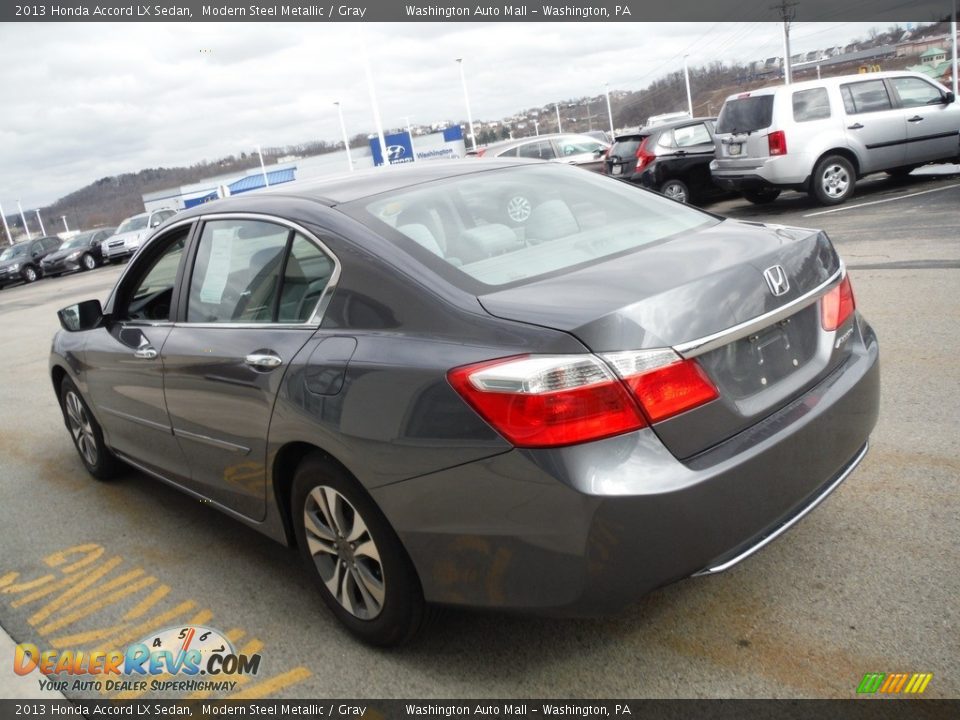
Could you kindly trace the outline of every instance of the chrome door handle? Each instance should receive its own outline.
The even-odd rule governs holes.
[[[916,115],[906,120],[909,122],[919,122],[923,120],[924,118],[918,115]]]
[[[137,349],[134,353],[134,357],[140,359],[156,359],[158,356],[158,351],[151,346],[145,346]]]
[[[259,369],[272,369],[281,365],[283,361],[279,356],[274,353],[268,352],[255,352],[246,356],[245,361],[246,364]]]
[[[861,129],[865,126],[858,122],[854,124],[849,126],[848,125],[848,129],[855,130]]]

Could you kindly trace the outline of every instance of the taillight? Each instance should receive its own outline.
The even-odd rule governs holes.
[[[616,435],[643,427],[646,423],[625,387],[599,358],[591,355],[529,356],[508,358],[457,368],[448,373],[449,383],[478,413],[512,444],[523,447],[547,447],[567,445]]]
[[[591,355],[513,357],[457,368],[447,373],[451,385],[478,413],[512,444],[523,447],[551,447],[591,441],[635,430],[697,407],[718,397],[718,392],[695,360],[683,360],[670,349],[603,354],[601,358]]]
[[[476,150],[476,155],[477,157],[481,157],[485,156],[486,148],[481,148]]]
[[[670,349],[644,351],[611,353],[602,356],[614,367],[618,375],[624,380],[639,403],[650,422],[655,423],[702,405],[717,398],[720,393],[694,359],[682,359]]]
[[[850,316],[854,312],[856,305],[851,283],[848,275],[845,275],[840,284],[831,290],[821,298],[821,320],[823,329],[827,331],[833,331],[840,327]]]
[[[770,156],[778,156],[787,154],[787,146],[785,132],[781,130],[770,133],[767,137],[768,139],[768,152]]]
[[[636,155],[637,160],[636,165],[636,171],[642,171],[650,162],[654,160],[656,156],[647,150],[647,143],[649,139],[649,136],[642,140],[638,148]]]

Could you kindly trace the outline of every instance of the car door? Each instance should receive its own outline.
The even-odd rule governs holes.
[[[674,128],[672,132],[672,141],[669,148],[661,156],[658,149],[658,163],[668,162],[664,171],[663,180],[674,178],[682,180],[695,190],[703,190],[712,185],[710,178],[709,165],[715,154],[714,140],[710,130],[704,122],[699,122]],[[671,133],[665,131],[664,135],[669,137]]]
[[[266,453],[268,429],[276,397],[290,361],[318,329],[314,313],[337,266],[331,254],[307,231],[280,219],[250,215],[210,217],[203,222],[191,253],[190,270],[181,293],[180,314],[162,350],[165,395],[174,433],[192,470],[191,488],[245,517],[261,519],[266,509]]]
[[[907,140],[905,164],[911,164],[939,160],[956,159],[958,152],[958,136],[960,132],[960,109],[953,103],[947,103],[946,94],[933,84],[916,76],[893,77],[889,81],[905,116]]]
[[[560,136],[556,141],[558,161],[569,163],[592,171],[599,172],[604,164],[603,150],[607,147],[602,143],[591,138],[568,136]]]
[[[167,231],[131,262],[117,287],[104,327],[91,332],[85,347],[83,378],[110,447],[143,469],[182,484],[190,477],[185,458],[173,433],[164,397],[162,363],[160,352],[173,326],[171,312],[175,306],[174,288],[185,263],[185,250],[192,225],[186,224]]]
[[[841,84],[840,89],[845,115],[846,138],[860,159],[860,169],[862,174],[902,166],[905,162],[907,131],[903,110],[894,106],[887,87],[882,78]]]

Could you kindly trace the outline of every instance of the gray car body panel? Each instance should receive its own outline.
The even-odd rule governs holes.
[[[63,372],[74,380],[106,434],[106,441],[128,461],[283,543],[293,541],[285,498],[290,459],[319,448],[355,476],[380,506],[418,569],[427,600],[447,603],[588,613],[622,604],[641,592],[695,572],[758,537],[800,507],[863,448],[877,417],[877,346],[871,330],[856,314],[849,322],[856,331],[837,355],[838,365],[811,388],[785,399],[762,420],[684,461],[664,443],[667,423],[605,440],[549,450],[517,450],[468,407],[445,379],[450,368],[512,355],[580,353],[691,340],[772,307],[744,290],[743,264],[718,262],[709,282],[741,309],[706,322],[687,312],[675,327],[661,316],[676,309],[678,298],[651,276],[648,291],[633,285],[633,302],[664,311],[616,315],[634,265],[622,262],[605,272],[611,296],[570,310],[565,322],[525,315],[496,317],[525,303],[520,286],[511,301],[486,311],[489,304],[426,268],[420,261],[335,206],[365,196],[353,177],[339,185],[328,181],[221,201],[179,214],[158,229],[120,278],[119,288],[143,258],[177,226],[191,229],[178,283],[196,243],[195,225],[210,215],[255,214],[297,222],[336,256],[341,268],[319,324],[280,329],[203,328],[182,322],[178,299],[173,304],[174,321],[153,323],[107,320],[104,328],[55,335],[50,360],[55,380]],[[759,247],[763,235],[776,257],[794,272],[796,294],[814,285],[839,266],[829,242],[814,232],[722,222],[700,230],[715,248],[725,243]],[[467,161],[372,175],[368,192],[525,163]],[[283,366],[270,376],[254,377],[235,360],[263,345],[262,338],[282,331],[289,342]],[[112,436],[101,399],[106,391],[124,399],[126,440]],[[139,333],[155,333],[159,361],[150,367],[128,359]],[[231,406],[206,409],[198,395],[215,381]],[[559,282],[549,281],[543,291],[555,303],[571,305]],[[697,302],[695,268],[673,282],[689,281],[684,303]],[[588,320],[619,317],[610,339]],[[678,524],[684,517],[716,523],[694,533]],[[665,246],[641,249],[664,262],[671,252]],[[164,375],[182,403],[163,400]],[[207,362],[190,356],[193,348],[216,348]],[[806,266],[791,267],[791,247],[807,256]],[[760,277],[766,260],[761,252],[750,282]],[[116,289],[103,307],[107,316],[115,310]],[[130,450],[152,440],[151,452]],[[670,272],[681,272],[680,255]]]

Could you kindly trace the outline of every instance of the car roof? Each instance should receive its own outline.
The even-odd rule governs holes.
[[[424,161],[391,166],[374,168],[308,180],[297,181],[247,194],[234,196],[200,205],[178,214],[178,219],[217,212],[228,212],[239,211],[259,198],[282,197],[310,200],[330,207],[379,194],[440,180],[512,167],[531,165],[546,165],[545,161],[518,158],[502,159],[487,159],[481,162],[475,158],[468,159]]]
[[[703,117],[685,118],[651,126],[643,126],[630,131],[626,131],[618,133],[615,138],[615,142],[624,139],[644,135],[648,135],[658,131],[675,128],[706,121],[716,121],[717,118],[712,116],[707,116]]]
[[[917,72],[903,70],[901,71],[884,71],[843,75],[792,83],[788,85],[779,84],[765,87],[754,90],[735,93],[727,97],[725,102],[747,96],[759,96],[772,95],[778,92],[790,92],[821,87],[855,81],[865,81],[888,78],[909,76],[935,82],[936,80]]]
[[[572,132],[562,132],[560,133],[545,133],[538,135],[529,136],[496,142],[483,147],[483,150],[488,153],[495,150],[502,150],[532,142],[567,137],[576,137],[602,142],[597,138],[584,133]]]

